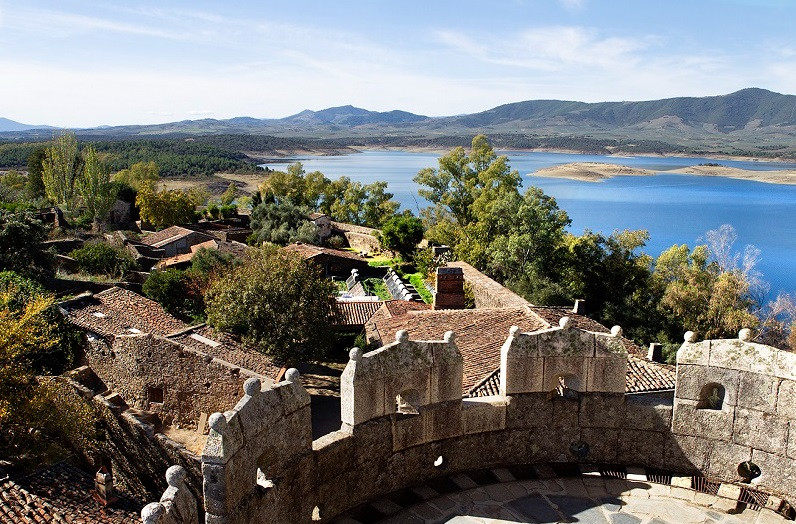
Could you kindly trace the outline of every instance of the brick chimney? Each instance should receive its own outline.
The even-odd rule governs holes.
[[[465,305],[464,286],[464,277],[462,268],[452,267],[439,267],[436,272],[436,291],[434,297],[433,310],[449,309],[463,309]]]

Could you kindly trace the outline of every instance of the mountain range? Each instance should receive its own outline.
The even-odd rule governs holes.
[[[240,117],[223,120],[212,119],[190,120],[152,125],[107,126],[77,130],[78,135],[112,137],[166,135],[179,136],[225,134],[240,134],[318,137],[451,136],[484,132],[488,134],[524,134],[530,136],[570,136],[639,138],[680,143],[690,140],[727,141],[740,144],[771,140],[773,148],[793,145],[796,134],[796,97],[757,88],[748,88],[727,95],[704,97],[682,97],[648,101],[612,102],[591,103],[555,100],[534,100],[505,104],[479,113],[442,117],[430,117],[403,111],[376,112],[347,105],[315,111],[307,110],[281,119],[263,119]],[[0,118],[0,136],[26,138],[50,136],[53,130],[44,126],[30,126]]]

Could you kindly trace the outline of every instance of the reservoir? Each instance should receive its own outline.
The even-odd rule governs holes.
[[[589,230],[606,234],[623,229],[646,229],[651,236],[644,251],[653,257],[674,244],[697,245],[706,231],[731,223],[739,235],[734,250],[742,251],[748,243],[761,250],[758,269],[771,287],[768,297],[773,299],[779,291],[796,292],[796,185],[782,185],[717,177],[673,174],[664,171],[706,163],[719,163],[726,166],[755,170],[796,169],[796,164],[680,157],[627,157],[558,153],[500,151],[508,156],[511,167],[519,171],[525,187],[534,185],[555,198],[559,207],[567,212],[572,220],[570,231],[577,235]],[[440,154],[394,151],[365,151],[357,154],[338,156],[305,156],[288,159],[279,164],[266,164],[269,168],[283,170],[286,163],[301,161],[307,172],[318,170],[333,179],[344,175],[363,183],[384,180],[403,208],[417,212],[428,204],[417,195],[418,186],[411,180],[421,168],[436,167]],[[653,176],[623,176],[595,182],[533,176],[538,169],[572,162],[603,162],[647,169],[660,173]]]

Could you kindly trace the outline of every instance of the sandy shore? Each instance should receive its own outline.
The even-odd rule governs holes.
[[[584,181],[596,182],[617,176],[643,176],[654,175],[654,171],[613,164],[593,162],[575,162],[541,169],[532,174],[536,176],[559,178],[565,178]]]
[[[538,170],[532,175],[545,177],[564,178],[583,181],[596,182],[617,176],[641,176],[654,175],[656,171],[606,163],[578,162],[549,167]],[[722,166],[694,166],[662,171],[666,173],[698,175],[703,176],[714,176],[778,184],[796,184],[796,170],[751,170]]]

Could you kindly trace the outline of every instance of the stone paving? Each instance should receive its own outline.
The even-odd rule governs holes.
[[[585,476],[577,478],[564,478],[512,481],[483,486],[471,482],[471,489],[440,495],[427,485],[413,490],[422,502],[400,509],[396,506],[390,512],[389,500],[383,499],[374,503],[384,513],[392,513],[390,518],[372,521],[387,524],[439,523],[460,524],[515,523],[549,524],[558,523],[609,524],[770,524],[790,521],[769,509],[752,509],[740,507],[736,501],[680,487],[614,478]],[[462,487],[467,487],[467,476],[459,475],[454,481]],[[361,522],[349,517],[337,520],[338,524]]]

